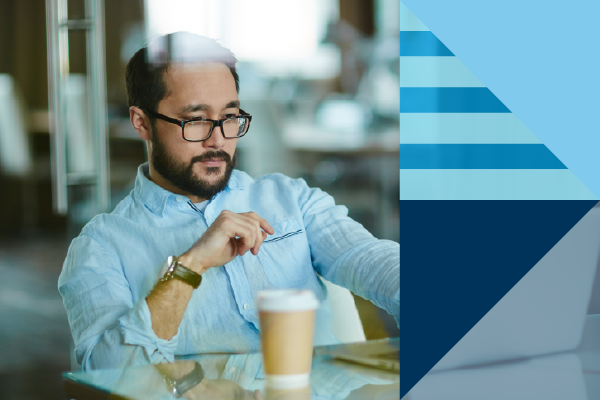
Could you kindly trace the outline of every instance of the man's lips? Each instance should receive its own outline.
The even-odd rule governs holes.
[[[224,164],[231,162],[231,157],[226,153],[222,151],[211,152],[191,158],[192,165],[196,163],[201,163],[205,167],[209,168],[220,167]]]
[[[214,167],[219,166],[225,161],[222,159],[211,159],[207,160],[199,161],[201,163],[206,166],[210,167]]]

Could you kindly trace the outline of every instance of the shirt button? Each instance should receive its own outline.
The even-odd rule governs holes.
[[[250,309],[250,305],[248,304],[244,304],[244,306],[243,306],[245,310],[249,310]]]
[[[181,196],[177,196],[176,201],[181,203],[182,202],[184,201],[184,198]]]
[[[228,371],[231,373],[233,373],[235,371],[235,367],[230,367]]]

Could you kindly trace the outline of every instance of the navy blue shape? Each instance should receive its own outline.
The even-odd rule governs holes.
[[[400,87],[400,113],[510,113],[510,111],[488,88],[476,87]]]
[[[400,31],[400,56],[455,56],[431,31]]]
[[[406,169],[566,169],[565,165],[543,144],[400,144],[400,169]]]
[[[401,360],[400,393],[402,397],[501,299],[597,202],[584,200],[547,201],[425,201],[401,200],[400,205],[401,219],[401,284],[400,318]]]

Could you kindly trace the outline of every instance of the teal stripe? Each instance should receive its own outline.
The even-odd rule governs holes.
[[[400,200],[599,200],[569,169],[555,170],[457,170],[426,170],[404,170],[400,171]]]
[[[544,144],[401,144],[400,149],[400,169],[562,169],[567,168]]]
[[[455,56],[431,31],[400,31],[400,56]]]
[[[481,144],[541,144],[540,140],[512,113],[400,113],[400,144],[440,144],[444,143]]]
[[[400,112],[417,113],[509,113],[510,111],[488,88],[482,87],[453,88],[443,87],[436,88],[424,87],[415,88],[411,87],[400,87]]]
[[[484,87],[481,81],[456,57],[400,57],[400,87]]]

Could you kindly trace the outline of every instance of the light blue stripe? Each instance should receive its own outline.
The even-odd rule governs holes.
[[[400,149],[400,169],[406,169],[566,169],[565,165],[543,144],[401,144]]]
[[[540,140],[512,113],[400,113],[400,144],[441,144],[446,143],[469,144],[512,144],[541,144]]]
[[[400,16],[400,31],[430,31],[401,1],[400,3],[400,10],[399,8]]]
[[[556,170],[468,170],[414,170],[400,170],[400,200],[598,200],[590,190],[568,169]]]
[[[483,83],[456,57],[403,57],[400,57],[400,87],[484,87]]]

